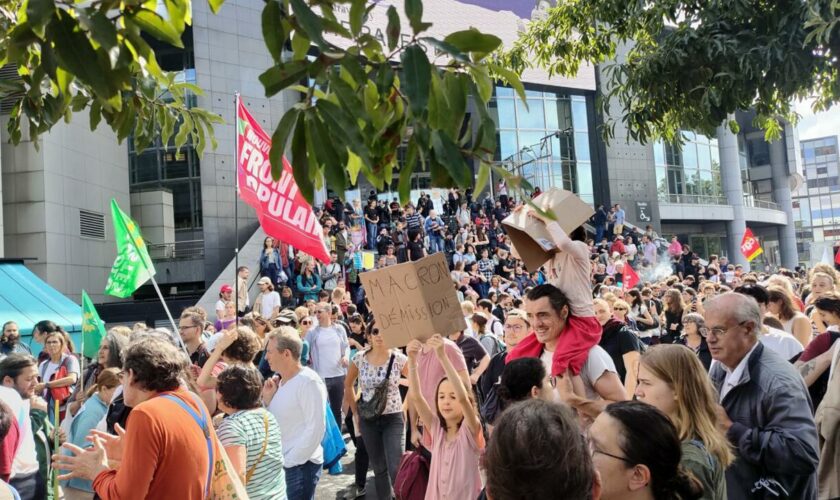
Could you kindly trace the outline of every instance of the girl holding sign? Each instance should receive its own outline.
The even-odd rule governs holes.
[[[429,474],[428,488],[425,496],[426,500],[435,500],[445,498],[461,499],[476,498],[482,489],[479,471],[479,459],[485,444],[479,414],[470,390],[465,386],[445,351],[444,339],[439,335],[435,335],[425,343],[434,353],[444,368],[446,375],[438,384],[433,409],[420,390],[420,380],[417,368],[417,357],[422,347],[419,341],[413,339],[407,346],[409,373],[409,390],[407,398],[417,411],[425,429],[429,430],[432,441],[431,453],[432,457]]]

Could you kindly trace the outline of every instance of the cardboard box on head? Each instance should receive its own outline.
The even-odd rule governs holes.
[[[528,215],[532,211],[531,207],[527,206],[523,209],[510,215],[502,221],[512,243],[528,271],[535,271],[552,257],[557,249],[543,222]],[[552,213],[556,216],[557,221],[566,233],[570,233],[589,219],[594,213],[594,209],[572,192],[557,188],[550,188],[533,200],[534,204],[544,210]]]
[[[406,346],[411,339],[424,341],[436,333],[445,336],[466,329],[466,324],[444,254],[439,252],[414,262],[395,265],[373,271],[363,273],[359,275],[379,331],[387,347],[394,348]]]

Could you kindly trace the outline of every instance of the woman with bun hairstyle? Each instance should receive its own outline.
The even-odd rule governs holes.
[[[703,489],[698,480],[681,465],[682,450],[677,430],[667,416],[651,405],[638,401],[623,401],[610,404],[594,421],[588,432],[588,440],[594,466],[601,476],[601,500],[693,500],[702,498]]]

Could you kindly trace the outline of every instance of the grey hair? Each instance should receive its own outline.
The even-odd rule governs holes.
[[[270,331],[267,335],[267,342],[275,341],[277,351],[289,350],[293,358],[299,359],[302,351],[302,341],[298,332],[296,329],[288,326],[281,326]]]
[[[697,313],[690,313],[683,316],[683,321],[691,322],[697,325],[698,329],[704,328],[705,324],[705,319],[701,314]]]
[[[707,310],[718,305],[723,305],[727,306],[727,312],[736,323],[740,324],[748,321],[753,322],[753,329],[751,332],[756,338],[760,337],[763,320],[760,307],[757,301],[751,296],[733,292],[727,292],[727,293],[708,299],[704,306]]]

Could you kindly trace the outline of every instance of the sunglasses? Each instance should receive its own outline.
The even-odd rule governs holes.
[[[308,320],[303,320],[305,321],[301,321],[301,325],[311,325],[312,323],[312,322]]]
[[[374,336],[379,336],[380,334],[380,332],[378,328],[373,328],[369,334],[369,335]]]

